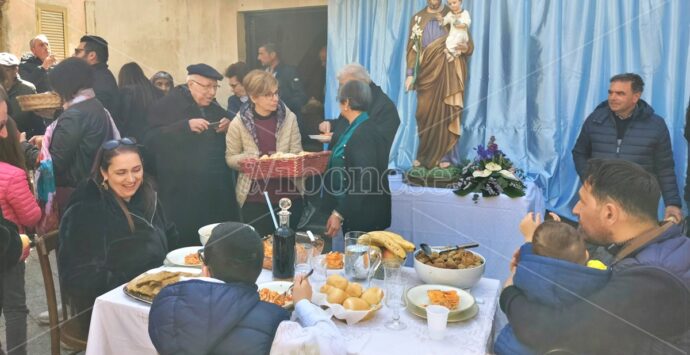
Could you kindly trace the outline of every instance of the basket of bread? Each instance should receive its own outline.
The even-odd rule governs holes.
[[[17,100],[19,104],[22,111],[32,111],[48,109],[56,109],[62,107],[62,101],[59,95],[53,92],[45,92],[45,93],[26,95],[17,96]]]
[[[315,293],[312,298],[312,303],[329,308],[337,319],[344,320],[350,325],[373,318],[376,313],[382,306],[382,302],[384,295],[383,291],[379,287],[374,287],[364,290],[360,283],[350,282],[341,275],[334,274],[328,277],[325,284],[320,288],[319,292]]]
[[[305,177],[322,174],[326,170],[331,153],[329,150],[322,152],[301,152],[297,154],[280,152],[270,155],[263,155],[259,159],[251,158],[240,161],[240,171],[244,174],[255,180],[276,178]]]

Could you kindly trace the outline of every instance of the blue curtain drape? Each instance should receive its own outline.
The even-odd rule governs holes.
[[[456,148],[457,158],[473,158],[473,148],[495,135],[500,148],[543,189],[547,206],[568,217],[579,184],[572,159],[571,151],[584,120],[595,106],[606,99],[610,76],[624,72],[637,72],[645,81],[645,90],[642,96],[666,121],[671,133],[679,187],[682,193],[687,162],[687,147],[683,134],[685,112],[690,94],[689,50],[690,44],[690,0],[464,0],[464,6],[472,16],[471,32],[476,48],[470,59],[462,125],[463,133]],[[391,153],[390,166],[406,169],[412,165],[417,147],[415,113],[416,95],[404,92],[405,48],[410,17],[426,5],[425,0],[330,0],[328,6],[328,40],[327,91],[326,116],[336,117],[337,69],[348,63],[358,62],[368,69],[372,77],[397,105],[402,122]]]

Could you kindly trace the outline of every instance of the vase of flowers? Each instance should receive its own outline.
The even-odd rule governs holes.
[[[481,193],[483,197],[497,196],[501,194],[504,194],[512,198],[524,196],[526,187],[521,178],[522,174],[521,170],[514,167],[513,164],[498,147],[495,141],[495,137],[491,136],[487,146],[480,145],[475,149],[477,152],[477,157],[462,168],[460,180],[456,184],[457,188],[454,192],[460,196],[464,196],[471,193]]]

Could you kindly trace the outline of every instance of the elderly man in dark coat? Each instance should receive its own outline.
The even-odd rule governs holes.
[[[198,228],[211,223],[235,220],[239,220],[234,190],[235,186],[231,173],[224,160],[225,150],[225,133],[230,121],[227,117],[227,111],[220,106],[215,99],[218,83],[224,77],[206,63],[187,66],[188,75],[186,83],[173,88],[170,93],[158,101],[149,111],[149,120],[152,130],[147,134],[146,143],[153,153],[157,171],[160,199],[171,220],[176,224],[180,233],[179,246],[198,245],[199,241],[197,232]]]
[[[368,112],[371,119],[385,140],[386,151],[388,155],[396,135],[400,122],[399,114],[395,105],[389,97],[382,91],[381,87],[375,84],[364,67],[356,63],[345,65],[338,73],[337,78],[341,86],[351,80],[357,80],[365,83],[370,86],[372,97],[372,101]],[[329,145],[334,146],[340,137],[350,125],[342,115],[331,125],[331,121],[324,121],[320,126],[321,132],[328,132],[332,130],[333,134]]]

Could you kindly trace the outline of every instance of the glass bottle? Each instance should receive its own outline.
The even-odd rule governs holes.
[[[276,279],[290,279],[294,277],[295,243],[295,232],[289,226],[290,217],[291,213],[287,210],[291,207],[291,201],[286,198],[282,198],[279,203],[281,210],[278,214],[279,218],[279,226],[274,233],[273,240],[273,277]]]

